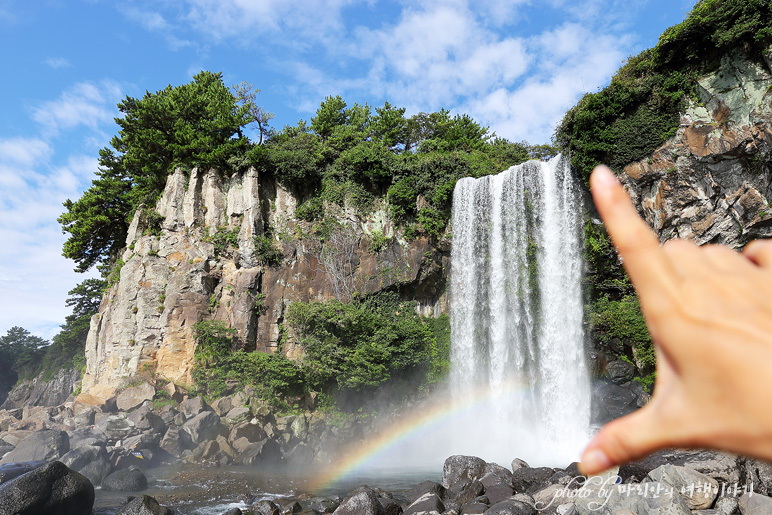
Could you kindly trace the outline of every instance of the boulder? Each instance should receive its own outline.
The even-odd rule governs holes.
[[[769,496],[772,495],[772,463],[761,460],[749,458],[745,460],[744,467],[746,482],[753,482],[754,492]]]
[[[152,400],[156,393],[155,388],[146,382],[144,382],[137,386],[126,388],[119,392],[115,400],[117,409],[120,411],[129,411],[139,406],[147,400]]]
[[[592,397],[591,401],[593,410],[593,418],[596,423],[604,423],[631,413],[637,409],[637,394],[630,389],[613,383],[600,382],[595,384],[592,390]]]
[[[134,492],[143,490],[147,488],[147,479],[143,472],[136,467],[133,466],[128,468],[115,471],[103,479],[102,484],[102,489],[110,491],[121,491]]]
[[[122,415],[113,415],[104,421],[104,435],[111,441],[118,441],[138,433],[135,424]]]
[[[249,444],[237,458],[242,464],[251,465],[262,463],[267,464],[278,464],[282,459],[282,451],[280,445],[274,440],[266,439],[256,443]]]
[[[174,512],[160,505],[154,498],[147,495],[143,495],[134,498],[119,511],[118,511],[116,515],[170,515]]]
[[[30,434],[19,443],[14,450],[6,454],[0,461],[0,463],[21,462],[37,461],[38,460],[49,461],[58,458],[69,451],[69,437],[64,431],[50,430],[42,430]]]
[[[489,508],[488,504],[478,503],[469,503],[462,507],[461,511],[461,515],[480,515],[485,513]]]
[[[15,463],[17,462],[0,465],[0,484],[7,482],[21,475],[36,469],[46,464],[46,462],[41,460],[42,461],[38,461]]]
[[[472,456],[454,455],[446,459],[443,466],[443,472],[442,485],[446,488],[450,488],[466,480],[471,481],[479,480],[485,473],[486,462],[480,458]]]
[[[486,463],[485,470],[486,475],[491,474],[495,475],[503,480],[502,482],[507,482],[511,481],[512,476],[512,472],[508,469],[496,463]]]
[[[312,463],[315,455],[314,448],[304,442],[300,442],[287,452],[285,456],[287,463],[295,466],[302,465],[308,465]]]
[[[0,485],[0,513],[15,514],[31,514],[35,513],[46,514],[91,515],[95,496],[93,485],[82,475],[70,469],[60,462],[54,461],[34,469]]]
[[[251,507],[252,512],[258,515],[280,515],[280,509],[276,504],[269,500],[262,500],[257,503]]]
[[[343,501],[333,513],[336,515],[385,515],[385,511],[376,494],[373,490],[365,487],[358,490],[358,492]]]
[[[213,402],[212,401],[211,408],[218,416],[223,417],[233,408],[233,402],[231,397],[226,396],[219,398]]]
[[[670,486],[684,498],[690,510],[701,510],[710,508],[718,495],[719,487],[717,481],[692,469],[668,464],[656,468],[648,474],[648,479]]]
[[[514,494],[514,490],[510,485],[501,483],[486,487],[485,491],[485,495],[488,497],[491,504],[495,504],[505,500],[509,498]]]
[[[632,381],[636,370],[635,365],[629,362],[622,360],[615,360],[607,364],[606,369],[610,380],[615,384],[620,385]]]
[[[480,496],[485,492],[485,486],[479,481],[474,481],[464,486],[459,492],[455,494],[454,499],[459,504],[463,505],[468,503]]]
[[[554,470],[547,467],[540,467],[536,468],[521,468],[514,471],[512,479],[512,485],[515,491],[519,493],[531,493],[539,490],[549,485],[549,479],[554,475]]]
[[[738,499],[738,505],[742,515],[768,515],[772,514],[772,498],[764,495],[753,493],[745,493]]]
[[[164,434],[166,428],[166,424],[162,418],[151,410],[150,406],[144,405],[128,415],[127,419],[133,423],[137,429],[144,430],[148,429],[156,433]]]
[[[230,433],[229,438],[230,442],[234,442],[241,438],[245,438],[248,442],[257,442],[268,437],[261,425],[249,422],[243,422],[233,427]],[[229,421],[226,417],[226,423]],[[240,410],[244,408],[236,408]]]
[[[202,397],[198,396],[184,401],[180,404],[179,409],[182,412],[186,419],[190,419],[203,412],[208,410],[209,407]]]
[[[400,515],[403,513],[403,509],[399,503],[393,499],[385,497],[379,497],[379,501],[383,507],[385,515]]]
[[[735,497],[728,496],[718,499],[714,507],[717,511],[719,515],[740,515],[739,498]]]
[[[72,450],[62,456],[60,461],[70,468],[83,475],[94,485],[100,485],[102,481],[107,475],[111,473],[113,468],[106,451],[104,447],[98,446],[84,446]]]
[[[446,496],[446,489],[440,484],[433,481],[425,481],[409,489],[405,495],[405,497],[409,505],[426,494],[431,493],[437,495],[440,499],[444,499]]]
[[[160,443],[160,448],[176,458],[180,458],[182,454],[192,443],[187,433],[182,433],[175,425],[169,426]]]
[[[68,432],[70,447],[72,449],[84,446],[92,445],[103,446],[103,447],[107,445],[107,437],[101,430],[91,427],[85,428],[77,428],[72,431]]]
[[[316,499],[312,499],[310,506],[313,510],[321,514],[328,513],[333,513],[340,503],[340,501],[335,499],[327,498],[318,498]],[[401,514],[401,507],[400,512]]]
[[[249,423],[253,416],[249,408],[243,407],[236,407],[228,411],[224,418],[225,424],[231,427],[247,423]],[[259,425],[257,424],[251,424],[254,425]]]
[[[518,469],[523,468],[530,468],[529,464],[523,460],[518,458],[516,458],[512,461],[511,466],[511,468],[513,472]]]
[[[498,503],[494,504],[484,512],[487,515],[532,515],[537,512],[530,506],[522,502],[514,500],[505,500]]]
[[[196,444],[216,438],[220,430],[220,418],[214,412],[208,411],[203,411],[189,419],[182,427],[182,430],[190,436],[192,442]]]
[[[445,506],[440,498],[434,493],[426,493],[417,499],[404,510],[404,515],[439,515],[445,511]]]

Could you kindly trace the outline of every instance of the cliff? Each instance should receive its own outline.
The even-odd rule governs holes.
[[[764,55],[764,61],[755,61],[737,50],[722,58],[718,70],[698,79],[699,102],[692,102],[681,116],[678,131],[650,156],[626,166],[620,176],[641,212],[663,241],[677,237],[691,239],[700,244],[719,243],[739,248],[751,239],[772,236],[772,210],[769,206],[772,183],[770,179],[770,162],[772,158],[772,63],[769,49]]]
[[[237,331],[237,345],[243,349],[282,353],[297,358],[301,352],[290,332],[283,326],[284,310],[291,302],[342,298],[389,289],[398,290],[403,298],[418,301],[418,309],[424,314],[438,314],[446,310],[444,271],[449,267],[449,253],[421,237],[408,242],[402,239],[382,204],[365,216],[345,207],[337,211],[332,222],[334,229],[326,239],[311,235],[311,223],[300,220],[294,215],[298,199],[270,178],[262,177],[253,167],[244,173],[224,174],[215,170],[193,169],[188,172],[178,168],[170,177],[154,210],[140,209],[135,213],[118,266],[119,278],[106,292],[97,315],[93,316],[86,346],[87,369],[83,381],[83,392],[107,399],[133,375],[150,371],[182,385],[190,384],[195,346],[192,327],[201,320],[221,320]],[[265,245],[281,250],[279,262],[264,259]]]

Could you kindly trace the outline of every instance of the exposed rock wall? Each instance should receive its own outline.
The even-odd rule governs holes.
[[[154,210],[164,219],[154,231],[143,210],[138,210],[130,226],[119,279],[105,294],[98,314],[93,317],[86,345],[87,368],[82,391],[101,398],[110,397],[126,378],[149,370],[180,384],[189,384],[195,346],[192,327],[204,319],[219,319],[236,329],[239,347],[274,352],[278,349],[293,358],[302,354],[289,333],[282,331],[285,309],[292,301],[326,300],[342,294],[328,254],[321,253],[318,238],[308,237],[308,223],[295,220],[294,212],[299,201],[273,181],[262,177],[253,169],[229,177],[217,171],[192,169],[189,174],[179,169],[169,176],[166,187]],[[423,314],[437,314],[445,310],[444,282],[450,259],[447,250],[437,249],[425,239],[401,241],[384,208],[364,217],[349,209],[341,209],[336,218],[345,224],[345,242],[351,252],[340,257],[347,292],[368,293],[395,287],[405,298],[416,299]],[[279,266],[262,266],[255,252],[254,237],[262,234],[270,226],[274,244],[284,252]],[[390,238],[383,248],[373,251],[370,235],[374,230]],[[237,246],[217,244],[214,234],[236,233]]]
[[[700,103],[694,103],[682,116],[679,131],[649,158],[625,167],[622,179],[647,221],[658,233],[662,241],[678,237],[691,239],[699,243],[720,243],[739,248],[751,239],[772,236],[772,212],[768,200],[772,194],[770,167],[772,155],[772,65],[767,51],[765,62],[753,62],[738,51],[724,57],[717,71],[699,80]]]
[[[53,378],[47,380],[43,378],[42,374],[32,379],[19,382],[8,394],[0,409],[7,409],[22,408],[26,406],[56,406],[65,402],[75,389],[80,379],[80,372],[75,369],[60,369]]]

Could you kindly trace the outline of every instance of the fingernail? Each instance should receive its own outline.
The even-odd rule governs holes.
[[[608,187],[616,185],[618,181],[616,177],[613,173],[608,167],[602,165],[595,168],[593,172],[594,178],[594,183],[599,186]]]
[[[613,464],[609,457],[601,449],[593,449],[584,453],[581,461],[580,468],[583,472],[590,471],[593,473],[601,472],[611,467]]]

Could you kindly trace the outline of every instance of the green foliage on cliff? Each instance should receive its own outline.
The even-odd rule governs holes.
[[[246,386],[252,386],[259,395],[276,407],[284,409],[289,408],[285,400],[287,396],[303,394],[306,390],[306,375],[299,365],[280,354],[271,354],[259,352],[233,351],[234,339],[236,331],[221,321],[201,321],[194,326],[194,333],[196,341],[195,362],[192,373],[196,388],[201,393],[212,400],[226,395],[231,382],[230,388],[242,389]]]
[[[446,372],[449,359],[449,326],[447,317],[436,319],[424,319],[415,312],[415,303],[402,301],[395,292],[382,292],[377,294],[355,299],[348,305],[335,300],[325,302],[293,303],[287,310],[287,320],[297,334],[305,353],[302,363],[308,375],[309,385],[316,390],[328,392],[352,391],[363,392],[393,380],[410,378],[424,384],[438,380]]]
[[[117,105],[123,116],[115,119],[120,131],[100,153],[97,177],[81,198],[74,202],[68,199],[64,204],[67,211],[58,218],[64,232],[70,235],[63,248],[63,255],[76,261],[76,271],[83,272],[95,265],[111,262],[124,243],[131,216],[141,204],[153,206],[166,184],[167,175],[177,166],[226,169],[249,149],[250,144],[241,129],[252,121],[248,106],[238,104],[237,99],[223,83],[220,73],[199,72],[190,83],[146,94],[141,98],[127,97]]]
[[[740,50],[757,59],[772,39],[772,6],[768,0],[703,0],[697,3],[687,18],[680,24],[665,30],[655,47],[630,58],[612,79],[610,85],[600,92],[587,94],[566,114],[555,135],[559,148],[571,157],[571,163],[586,180],[595,164],[605,163],[619,173],[626,165],[648,156],[677,131],[680,113],[689,99],[697,100],[696,79],[716,67],[721,57],[731,50]]]

